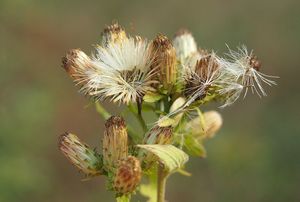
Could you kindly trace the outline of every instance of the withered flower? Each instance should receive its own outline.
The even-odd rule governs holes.
[[[176,53],[175,49],[172,45],[171,41],[165,36],[161,34],[160,34],[152,41],[151,46],[152,55],[154,62],[154,66],[158,68],[159,69],[158,76],[159,80],[167,90],[168,89],[173,86],[176,82],[177,76],[177,68]]]
[[[70,133],[66,133],[62,135],[61,135],[59,139],[59,148],[62,153],[69,159],[69,161],[81,171],[88,176],[95,176],[101,174],[102,166],[102,160],[99,155],[86,144],[79,139],[76,135]]]
[[[107,120],[105,124],[105,128],[103,140],[103,161],[104,165],[108,170],[113,171],[116,167],[118,161],[127,157],[128,155],[128,138],[125,121],[122,117],[117,116],[113,116]]]
[[[141,180],[142,171],[141,168],[139,160],[135,157],[131,156],[129,156],[125,159],[120,160],[117,169],[116,173],[114,178],[113,187],[116,192],[120,194],[125,194],[133,192],[139,184]]]

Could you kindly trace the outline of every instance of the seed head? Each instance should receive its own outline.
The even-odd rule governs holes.
[[[109,171],[113,171],[115,168],[118,161],[127,157],[128,155],[128,138],[125,121],[122,117],[116,116],[112,116],[107,120],[105,124],[105,128],[103,140],[103,159],[104,165]]]
[[[217,82],[219,78],[220,74],[219,70],[220,66],[216,57],[214,53],[211,53],[197,61],[197,62],[193,71],[193,69],[187,74],[185,78],[186,82],[186,86],[185,93],[189,98],[190,96],[190,102],[198,99],[202,99],[206,94],[209,88]]]
[[[125,159],[119,161],[118,167],[115,176],[113,184],[114,189],[117,193],[122,194],[130,193],[134,191],[139,184],[141,179],[142,172],[139,160],[136,157],[130,156]]]
[[[66,156],[69,161],[81,171],[88,176],[93,176],[101,174],[102,164],[102,162],[100,156],[86,144],[81,141],[80,140],[76,135],[70,133],[66,133],[62,135],[61,135],[59,139],[59,148],[62,153]]]

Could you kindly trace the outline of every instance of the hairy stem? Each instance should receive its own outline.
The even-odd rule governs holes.
[[[169,174],[165,172],[163,164],[159,163],[158,165],[157,180],[157,202],[165,202],[165,196],[166,182],[168,175]]]

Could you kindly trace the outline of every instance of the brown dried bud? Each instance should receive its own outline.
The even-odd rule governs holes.
[[[161,34],[160,34],[152,41],[151,46],[152,55],[154,59],[153,64],[154,68],[158,68],[160,70],[159,73],[159,79],[163,84],[165,88],[168,88],[174,84],[175,84],[177,77],[177,70],[176,63],[177,65],[176,56],[176,52],[169,39],[165,36]]]
[[[153,128],[152,128],[145,137],[144,142],[146,144],[160,144],[164,145],[167,144],[171,144],[172,140],[172,135],[173,137],[172,131],[172,127],[161,127],[157,126]]]
[[[67,52],[66,56],[62,58],[62,66],[71,77],[75,80],[79,80],[83,78],[87,69],[89,69],[93,68],[93,66],[91,60],[84,52],[79,49],[72,49]]]
[[[136,157],[130,156],[127,158],[119,161],[118,167],[115,176],[113,184],[114,189],[117,193],[122,194],[130,193],[134,191],[139,184],[141,180],[142,171],[141,168],[139,160]]]
[[[252,54],[251,55],[249,61],[250,66],[254,69],[258,71],[259,71],[261,67],[261,63],[258,59],[256,55]]]
[[[207,56],[202,58],[196,63],[195,70],[196,74],[203,80],[205,81],[206,80],[216,71],[219,69],[219,64],[216,59],[216,58],[211,55],[207,55]]]
[[[122,117],[116,116],[112,116],[107,120],[105,124],[105,128],[103,140],[103,158],[104,166],[109,170],[113,171],[117,164],[118,160],[126,158],[128,155],[128,138],[125,121]]]
[[[70,133],[66,133],[62,135],[61,135],[59,139],[59,148],[62,153],[69,159],[69,161],[81,171],[85,174],[89,176],[93,176],[101,174],[102,164],[102,162],[100,156],[86,144],[81,141],[80,140],[76,135]]]
[[[157,126],[152,129],[146,135],[144,139],[144,144],[157,144],[164,145],[171,144],[173,139],[173,133],[172,127],[161,127]],[[155,162],[157,162],[158,158],[154,155],[150,153],[143,153],[143,162],[144,162],[143,166],[146,170],[150,168],[154,165]]]
[[[108,45],[110,43],[117,43],[127,39],[126,33],[124,29],[117,23],[114,23],[114,24],[107,26],[102,33],[102,44],[104,47]]]
[[[208,111],[203,114],[205,123],[204,132],[205,130],[205,137],[212,138],[221,127],[223,122],[221,115],[216,111]]]
[[[218,75],[218,71],[220,67],[215,55],[212,53],[203,57],[199,60],[196,63],[195,67],[191,72],[185,79],[186,79],[186,83],[185,94],[187,96],[193,95],[197,89],[199,89],[203,88],[201,94],[195,99],[201,99],[205,97],[210,86],[208,83],[211,83]],[[203,84],[207,84],[204,87]]]

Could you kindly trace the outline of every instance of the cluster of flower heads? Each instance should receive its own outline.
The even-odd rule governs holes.
[[[267,95],[262,84],[273,85],[277,84],[272,80],[273,76],[269,76],[260,72],[261,67],[261,63],[253,53],[248,51],[246,47],[242,46],[235,51],[230,49],[226,57],[219,57],[212,51],[202,49],[198,47],[191,33],[186,30],[181,30],[177,32],[172,41],[160,33],[154,40],[150,41],[139,36],[131,36],[126,33],[122,27],[115,23],[105,28],[102,35],[102,41],[101,45],[96,46],[95,50],[90,57],[80,50],[76,49],[70,50],[63,59],[63,66],[74,80],[76,84],[80,86],[80,91],[98,100],[109,100],[115,102],[127,104],[140,101],[147,94],[154,94],[180,95],[186,97],[186,102],[185,107],[190,105],[197,101],[209,96],[218,101],[223,102],[223,107],[230,105],[236,101],[242,94],[246,95],[249,89],[261,96]]]
[[[78,49],[70,50],[63,59],[63,67],[79,87],[80,91],[96,100],[109,100],[113,102],[129,105],[137,102],[137,116],[141,116],[141,109],[144,103],[153,104],[152,109],[160,118],[153,127],[148,129],[145,123],[144,134],[136,141],[133,136],[129,139],[125,120],[118,116],[112,116],[106,121],[102,144],[102,152],[98,153],[80,140],[76,135],[69,133],[62,134],[59,140],[59,149],[77,168],[87,176],[107,175],[110,189],[121,195],[134,192],[140,183],[143,171],[149,171],[158,161],[158,156],[138,149],[135,144],[152,145],[174,145],[192,155],[205,157],[206,153],[202,145],[203,141],[214,136],[222,124],[222,118],[218,112],[212,111],[203,113],[198,109],[199,105],[213,100],[221,102],[223,107],[230,105],[236,101],[243,93],[244,97],[249,90],[261,96],[266,96],[263,84],[271,86],[277,84],[271,79],[276,77],[266,75],[260,72],[261,64],[253,53],[248,51],[244,45],[236,51],[230,49],[226,57],[218,57],[215,52],[199,48],[190,32],[186,30],[178,31],[172,41],[160,33],[151,42],[138,36],[129,36],[122,27],[115,23],[105,28],[102,34],[102,41],[90,57]],[[197,112],[196,116],[183,112],[190,111]]]

